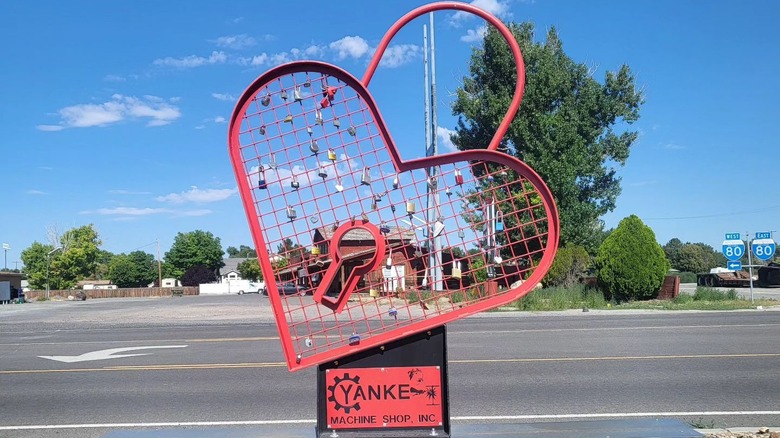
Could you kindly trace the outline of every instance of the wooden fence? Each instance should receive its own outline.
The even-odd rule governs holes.
[[[174,287],[158,288],[158,287],[144,288],[97,289],[85,290],[76,289],[74,290],[49,290],[49,297],[59,297],[66,298],[69,296],[75,296],[79,292],[84,292],[88,298],[116,298],[139,297],[160,297],[178,295],[180,291],[182,295],[199,295],[198,286],[194,287]],[[37,290],[25,292],[25,298],[28,300],[35,300],[46,295],[46,290]]]

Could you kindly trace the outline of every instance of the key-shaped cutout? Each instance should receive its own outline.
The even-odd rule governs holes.
[[[377,269],[381,264],[386,246],[384,237],[376,226],[362,219],[353,219],[338,227],[331,237],[329,248],[330,263],[314,293],[313,299],[318,302],[338,313],[342,311],[349,297],[355,290],[362,277]],[[351,268],[349,272],[345,272],[344,259],[350,255],[342,254],[342,239],[349,233],[366,233],[371,236],[368,240],[374,240],[375,248],[373,254],[363,255],[363,258],[358,265]],[[327,293],[334,290],[335,285],[336,298],[330,297]],[[346,278],[343,282],[338,280],[340,276]]]

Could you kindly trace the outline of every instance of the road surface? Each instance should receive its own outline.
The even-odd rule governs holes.
[[[264,312],[262,318],[163,321],[157,320],[122,321],[119,314],[152,313],[152,306],[184,314],[194,306],[219,316],[221,307],[247,308],[250,313],[268,305],[261,296],[142,300],[94,300],[83,303],[50,303],[0,307],[0,437],[67,437],[100,436],[111,431],[139,431],[150,423],[196,429],[257,427],[278,421],[277,427],[311,427],[315,417],[315,372],[309,369],[291,375],[285,368],[274,326]],[[489,314],[450,324],[448,328],[451,412],[455,422],[506,421],[525,422],[617,418],[677,418],[703,426],[780,425],[780,311],[753,310],[730,312],[633,312],[603,311],[530,314]]]

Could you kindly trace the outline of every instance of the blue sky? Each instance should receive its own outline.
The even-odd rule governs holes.
[[[5,62],[0,72],[0,154],[4,171],[0,241],[11,244],[7,267],[14,268],[20,252],[34,241],[47,242],[47,229],[63,230],[93,222],[101,235],[105,249],[116,253],[142,249],[153,253],[156,239],[166,252],[177,232],[203,229],[221,238],[224,247],[252,244],[227,153],[227,123],[236,99],[251,81],[273,65],[300,57],[329,61],[360,77],[384,31],[397,19],[423,1],[372,2],[351,0],[324,4],[320,2],[212,2],[3,2],[0,6],[0,32]],[[595,68],[597,80],[626,62],[632,69],[647,98],[635,127],[642,133],[625,167],[618,170],[624,186],[615,211],[603,217],[609,228],[627,215],[636,214],[653,228],[661,244],[673,237],[719,246],[725,232],[780,230],[780,201],[774,189],[780,155],[778,114],[780,65],[776,27],[780,6],[770,1],[747,2],[479,0],[475,3],[507,20],[535,22],[541,36],[550,25],[558,28],[568,55]],[[427,18],[416,20],[395,37],[390,57],[369,86],[405,158],[424,155],[421,29]],[[467,72],[470,47],[479,43],[481,20],[440,12],[435,15],[440,134],[456,126],[448,105],[461,77]]]

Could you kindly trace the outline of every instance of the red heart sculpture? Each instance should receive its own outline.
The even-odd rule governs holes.
[[[242,95],[232,115],[229,131],[229,151],[289,369],[293,371],[332,360],[516,300],[538,284],[551,266],[558,244],[559,224],[553,197],[540,177],[525,162],[496,151],[520,103],[524,78],[520,49],[507,28],[497,18],[465,3],[437,3],[417,8],[397,22],[381,41],[362,82],[337,67],[321,62],[304,61],[281,65],[260,76]],[[367,87],[392,36],[414,17],[439,9],[457,9],[477,14],[498,28],[510,44],[517,63],[518,82],[512,104],[487,149],[465,151],[403,161]]]

